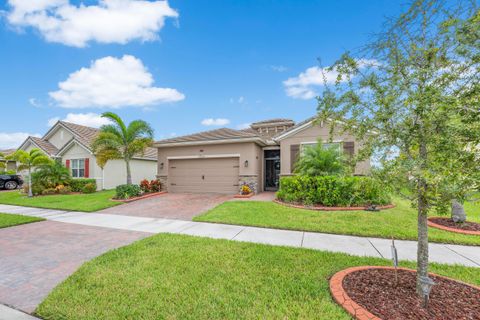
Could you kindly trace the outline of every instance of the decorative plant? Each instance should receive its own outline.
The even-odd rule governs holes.
[[[160,180],[156,179],[150,181],[150,188],[151,192],[160,192],[161,190],[161,184]]]
[[[32,184],[32,172],[34,169],[36,167],[51,163],[53,161],[49,157],[44,154],[40,149],[34,148],[28,152],[23,150],[18,150],[14,153],[6,157],[10,160],[16,161],[21,164],[17,168],[18,171],[27,170],[28,172],[28,197],[33,197]]]
[[[141,189],[143,193],[147,193],[151,192],[151,186],[150,182],[146,179],[143,179],[140,183],[140,189]]]
[[[247,195],[251,193],[252,193],[252,191],[250,187],[249,186],[245,184],[245,186],[244,184],[241,188],[241,194],[243,195]]]
[[[144,154],[145,150],[153,143],[153,130],[149,124],[142,120],[134,120],[127,127],[119,116],[112,112],[105,112],[101,116],[110,120],[113,124],[104,125],[100,128],[100,132],[92,144],[92,148],[97,157],[100,161],[99,165],[103,168],[109,160],[116,159],[123,159],[125,163],[127,176],[126,180],[126,184],[132,184],[130,162],[134,156]]]
[[[59,162],[52,161],[48,163],[40,166],[39,166],[33,175],[34,179],[34,183],[44,186],[46,188],[54,188],[60,185],[64,185],[68,184],[71,179],[70,173],[69,169],[64,166]]]
[[[310,146],[305,148],[296,163],[294,172],[299,175],[312,176],[339,175],[347,172],[347,168],[345,159],[339,150],[333,147],[325,148],[320,140],[315,146]]]

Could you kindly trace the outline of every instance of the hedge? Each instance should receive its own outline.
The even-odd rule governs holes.
[[[88,194],[91,189],[93,189],[92,184],[95,186],[95,191],[97,186],[96,181],[95,179],[83,178],[77,178],[75,179],[71,179],[68,184],[71,189],[72,192],[83,192],[87,191]]]
[[[369,177],[345,176],[318,176],[314,177],[302,176],[293,176],[291,177],[282,177],[280,181],[280,187],[277,193],[277,198],[285,202],[309,205],[336,206],[348,207],[349,206],[385,205],[392,203],[388,189],[377,180]]]

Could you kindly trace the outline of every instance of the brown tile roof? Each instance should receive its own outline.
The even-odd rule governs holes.
[[[249,129],[241,130],[237,130],[226,128],[221,128],[219,129],[211,130],[193,134],[172,138],[161,140],[155,143],[162,144],[178,143],[189,142],[196,142],[218,140],[225,140],[247,138],[259,138],[258,134],[253,130]]]
[[[56,155],[59,150],[52,144],[48,141],[41,138],[30,136],[29,139],[30,139],[39,147],[44,151],[50,155]]]
[[[313,116],[300,122],[291,127],[284,131],[278,134],[273,138],[275,138],[279,136],[287,133],[309,122],[316,119],[317,117],[318,116]]]
[[[267,124],[282,123],[287,122],[294,123],[293,120],[289,119],[281,118],[275,118],[273,119],[269,119],[256,122],[252,123],[251,125],[253,126]]]
[[[3,149],[5,150],[0,150],[0,154],[4,154],[2,155],[7,156],[14,153],[17,150],[15,149]]]

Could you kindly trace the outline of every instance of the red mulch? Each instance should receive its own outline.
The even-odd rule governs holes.
[[[437,224],[448,227],[456,229],[471,231],[480,231],[480,223],[471,222],[467,221],[463,223],[457,223],[455,222],[450,218],[433,217],[429,219],[429,220]]]
[[[353,272],[345,276],[343,283],[343,288],[353,301],[375,315],[385,320],[433,319],[438,320],[443,319],[447,320],[460,319],[480,319],[480,290],[458,282],[435,276],[430,276],[436,283],[431,292],[428,310],[423,307],[423,301],[416,294],[416,273],[404,270],[398,270],[398,283],[395,287],[394,271],[387,269],[368,269]]]

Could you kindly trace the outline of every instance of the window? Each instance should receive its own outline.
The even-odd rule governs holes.
[[[328,149],[332,148],[336,149],[339,153],[342,153],[342,143],[338,142],[333,142],[331,143],[323,143],[322,145],[324,149]],[[305,149],[310,147],[314,147],[318,144],[316,142],[314,143],[305,143],[301,144],[301,153],[303,153]]]
[[[85,177],[85,160],[83,159],[73,159],[71,161],[72,177],[77,178],[81,178]]]

